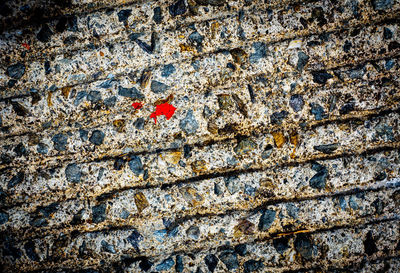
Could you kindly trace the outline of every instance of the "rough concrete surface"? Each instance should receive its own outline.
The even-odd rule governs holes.
[[[400,272],[400,23],[400,0],[253,1],[245,0],[68,0],[5,0],[0,5],[0,271],[5,272],[394,272]]]

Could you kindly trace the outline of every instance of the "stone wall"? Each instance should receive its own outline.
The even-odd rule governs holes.
[[[400,56],[400,0],[301,1],[195,0],[162,1],[84,0],[56,1],[10,0],[0,4],[0,265],[3,272],[369,272],[400,272],[400,255],[400,123]]]

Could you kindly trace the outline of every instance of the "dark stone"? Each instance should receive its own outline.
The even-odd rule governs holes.
[[[143,236],[135,229],[134,228],[130,236],[128,238],[127,236],[127,241],[134,247],[136,251],[139,251],[139,242],[143,240]]]
[[[155,7],[153,10],[153,21],[158,24],[160,24],[161,23],[163,18],[162,15],[161,7]]]
[[[48,218],[58,210],[58,208],[59,204],[56,202],[54,202],[50,204],[50,205],[42,207],[39,207],[38,210],[45,218]]]
[[[392,59],[388,60],[387,60],[385,64],[385,69],[388,70],[389,70],[394,67],[395,63],[396,62]]]
[[[378,198],[373,201],[375,202],[372,202],[372,206],[375,208],[375,212],[376,214],[381,215],[383,213],[384,207],[384,202]]]
[[[302,95],[299,94],[295,94],[290,97],[290,99],[289,104],[292,109],[296,112],[297,112],[301,111],[304,105],[304,101]]]
[[[28,155],[28,151],[23,144],[24,143],[20,143],[14,148],[14,152],[15,152],[18,157],[19,155],[19,157]]]
[[[183,147],[184,153],[184,158],[188,158],[191,157],[192,153],[191,154],[192,149],[189,145],[185,144]]]
[[[98,223],[103,222],[106,218],[105,212],[106,210],[106,205],[104,202],[103,204],[97,205],[92,207],[92,222],[94,223]]]
[[[346,40],[343,46],[343,49],[346,53],[349,52],[350,48],[351,50],[352,44],[352,43],[347,40]]]
[[[384,27],[384,30],[383,35],[384,39],[392,39],[393,35],[393,32],[388,28]]]
[[[345,104],[340,108],[339,113],[342,115],[347,114],[352,111],[353,111],[355,106],[355,102],[349,102]]]
[[[4,212],[0,212],[0,225],[2,225],[6,223],[6,221],[7,223],[9,219],[9,215],[8,214]]]
[[[299,234],[296,238],[294,242],[294,246],[296,251],[305,259],[308,260],[312,258],[312,244],[311,240],[309,236],[304,234]]]
[[[44,66],[45,71],[45,75],[47,75],[51,72],[50,63],[49,61],[45,61]]]
[[[91,138],[90,136],[89,141],[95,145],[101,145],[103,142],[105,136],[104,132],[103,132],[99,130],[94,130],[92,133]]]
[[[134,174],[138,176],[144,173],[144,171],[142,163],[140,157],[136,156],[132,156],[129,162],[128,163],[129,167]]]
[[[87,96],[87,100],[93,103],[95,103],[101,101],[102,97],[101,96],[101,92],[99,91],[92,90],[92,92],[91,90]]]
[[[15,111],[18,116],[27,116],[29,113],[27,109],[19,103],[17,102],[12,101],[11,103],[14,111]]]
[[[132,12],[132,10],[130,9],[125,9],[120,11],[119,11],[117,15],[118,15],[118,18],[119,22],[123,22],[127,21],[127,20],[131,14]]]
[[[223,190],[221,186],[217,183],[214,183],[214,193],[218,196],[223,194]]]
[[[316,150],[322,152],[326,154],[330,154],[334,152],[339,146],[339,144],[335,143],[330,144],[320,145],[314,146],[315,151]]]
[[[74,106],[78,106],[87,96],[87,92],[83,91],[79,91],[81,92],[78,92],[74,101]]]
[[[149,45],[146,43],[138,39],[134,39],[134,40],[139,46],[139,47],[147,53],[150,54],[152,54],[154,49],[154,44],[150,45]]]
[[[158,81],[153,80],[151,83],[151,91],[157,94],[164,93],[169,87],[169,86],[165,84]]]
[[[286,237],[280,237],[282,238],[277,238],[273,240],[273,245],[277,252],[281,254],[283,254],[289,247],[289,243],[288,245],[289,239]]]
[[[152,267],[153,263],[150,262],[147,258],[143,257],[140,262],[139,265],[139,267],[141,270],[146,272]]]
[[[104,100],[104,105],[106,105],[108,107],[114,107],[116,103],[117,98],[115,97],[117,96],[113,96],[111,97],[110,97]]]
[[[273,124],[278,124],[278,125],[282,124],[283,119],[285,119],[289,113],[287,111],[283,110],[282,111],[273,113],[270,117],[272,125]]]
[[[258,229],[261,231],[267,231],[272,225],[275,219],[276,215],[276,211],[267,209],[268,210],[264,210],[259,220]]]
[[[388,48],[389,51],[393,51],[400,48],[400,43],[396,41],[393,41],[389,43]]]
[[[11,188],[23,182],[25,176],[23,172],[19,171],[21,172],[19,172],[11,178],[11,179],[8,183],[8,188]]]
[[[196,3],[200,5],[204,5],[219,6],[223,6],[226,2],[226,0],[195,0]]]
[[[180,128],[188,134],[192,134],[196,132],[198,130],[199,126],[199,125],[193,114],[193,110],[191,109],[187,111],[186,117],[181,120],[179,124]]]
[[[188,38],[189,42],[196,45],[196,49],[199,51],[203,50],[202,49],[202,43],[204,39],[204,36],[203,36],[196,31],[190,34]]]
[[[82,141],[87,141],[88,139],[88,133],[90,133],[86,130],[81,129],[77,132],[79,132],[80,137]]]
[[[372,0],[372,5],[375,10],[385,10],[391,8],[392,8],[393,4],[393,0]]]
[[[25,71],[25,65],[19,62],[15,64],[8,67],[7,68],[7,75],[12,78],[17,79],[19,79],[24,75]]]
[[[173,4],[169,6],[169,12],[172,17],[176,17],[176,16],[184,14],[186,11],[187,10],[186,5],[184,0],[178,0]]]
[[[49,42],[53,33],[47,24],[44,24],[41,29],[36,36],[38,40],[44,43],[45,43]]]
[[[82,218],[83,217],[84,209],[81,209],[78,213],[74,215],[72,220],[71,221],[71,225],[76,225],[83,224],[84,222]]]
[[[116,170],[120,170],[124,167],[126,162],[125,161],[123,158],[117,158],[114,162],[114,169]]]
[[[266,43],[259,42],[255,42],[252,44],[253,50],[254,48],[254,53],[253,53],[249,56],[249,60],[251,63],[255,63],[259,61],[261,58],[265,58],[267,54],[267,48],[265,44]]]
[[[82,175],[81,169],[77,164],[73,163],[69,164],[68,164],[65,170],[65,175],[68,182],[75,183],[79,183]]]
[[[169,258],[168,258],[164,260],[159,264],[156,266],[156,270],[158,271],[169,270],[172,268],[175,263],[173,259],[171,257]]]
[[[126,88],[119,86],[118,89],[118,95],[135,99],[139,100],[143,100],[145,97],[143,94],[134,87],[130,88]]]
[[[15,243],[11,241],[5,241],[3,247],[3,251],[2,251],[3,256],[10,256],[15,260],[21,258],[22,254],[21,250],[18,248],[14,247]]]
[[[172,64],[169,64],[164,66],[161,74],[162,77],[168,77],[172,74],[175,73],[176,69],[175,68]]]
[[[58,151],[64,151],[66,150],[66,146],[68,142],[68,136],[60,133],[61,134],[58,134],[54,135],[52,139],[54,148],[55,149]]]
[[[29,241],[24,244],[25,253],[31,260],[35,261],[39,261],[39,257],[36,252],[35,249],[35,245],[33,241]]]
[[[236,245],[234,249],[237,254],[241,256],[245,256],[248,253],[246,244],[238,244],[240,245]]]
[[[210,272],[214,272],[215,269],[218,263],[218,258],[213,254],[208,254],[204,259],[205,263],[208,268]]]
[[[8,81],[7,85],[10,89],[11,87],[12,89],[13,85],[14,87],[17,82],[17,80],[12,79]]]
[[[113,84],[113,82],[118,82],[114,79],[111,79],[107,80],[103,82],[99,85],[97,86],[104,89],[111,88]]]
[[[232,270],[230,271],[237,269],[239,266],[236,253],[233,252],[228,250],[223,252],[219,255],[219,259],[224,263],[228,270]]]
[[[132,124],[134,125],[136,129],[143,130],[144,128],[145,121],[144,118],[139,118]]]
[[[311,108],[311,114],[313,114],[316,120],[321,120],[327,117],[327,115],[324,110],[324,108],[320,105],[316,103],[312,103],[310,104]]]
[[[30,225],[34,226],[35,227],[43,227],[48,225],[48,221],[43,217],[40,217],[32,219],[32,221],[30,221]]]
[[[177,255],[176,257],[176,261],[175,270],[177,272],[183,272],[184,268],[182,256],[181,255]]]
[[[250,260],[248,261],[247,261],[243,264],[244,270],[245,273],[248,273],[256,271],[263,268],[264,266],[262,262],[263,261]]]
[[[309,60],[309,56],[304,53],[305,52],[300,51],[299,50],[298,55],[297,70],[302,71],[307,63],[308,63]]]
[[[286,206],[286,208],[288,215],[294,219],[297,219],[298,215],[299,209],[295,204],[291,203],[287,203]]]
[[[312,72],[313,77],[313,81],[316,83],[321,84],[326,84],[327,80],[333,78],[333,76],[325,71],[320,71],[318,72]]]
[[[364,245],[364,250],[367,255],[371,255],[377,252],[378,251],[377,247],[375,243],[375,241],[372,235],[372,231],[369,231],[366,236],[366,238],[363,243]]]
[[[321,167],[317,172],[309,181],[310,187],[317,189],[321,189],[325,188],[327,176],[328,176],[328,172],[327,168],[323,166],[318,164]]]
[[[114,254],[116,253],[114,246],[110,244],[104,240],[102,240],[101,243],[101,250],[105,252],[108,252]]]

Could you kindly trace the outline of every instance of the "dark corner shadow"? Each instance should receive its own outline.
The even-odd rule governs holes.
[[[63,16],[70,6],[72,8],[72,0],[0,0],[0,34],[6,31],[10,31],[22,27],[30,26],[36,28],[54,18]]]

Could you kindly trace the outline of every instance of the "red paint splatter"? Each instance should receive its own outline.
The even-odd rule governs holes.
[[[30,45],[26,43],[22,43],[22,46],[26,48],[28,50],[30,50]]]
[[[162,104],[156,105],[156,110],[150,116],[150,118],[154,118],[156,124],[157,120],[157,116],[164,115],[168,121],[171,118],[174,113],[176,109],[175,107],[168,103],[164,103]]]
[[[144,105],[140,102],[136,102],[132,104],[133,108],[136,109],[141,109],[143,106]]]

